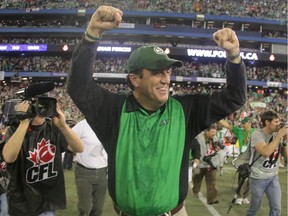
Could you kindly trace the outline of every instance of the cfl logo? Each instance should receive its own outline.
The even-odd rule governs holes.
[[[277,166],[276,163],[270,163],[268,159],[267,161],[264,161],[263,166],[264,168],[271,169],[276,167]]]

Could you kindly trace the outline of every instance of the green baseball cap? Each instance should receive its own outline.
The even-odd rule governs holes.
[[[249,117],[245,117],[241,120],[241,124],[246,124],[244,123],[250,122],[250,118]]]
[[[128,73],[135,71],[139,69],[144,68],[151,70],[158,70],[167,69],[171,67],[172,66],[180,67],[182,66],[182,62],[178,60],[169,58],[167,54],[165,54],[164,50],[157,46],[151,45],[147,46],[143,46],[138,48],[132,52],[129,58],[127,63],[127,67]]]

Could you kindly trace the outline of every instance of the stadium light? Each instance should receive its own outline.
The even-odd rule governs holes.
[[[269,58],[270,61],[274,61],[276,59],[274,55],[272,53]]]
[[[66,52],[66,50],[67,52],[69,48],[68,45],[64,45],[62,49],[62,50]]]
[[[170,55],[170,51],[171,52],[169,48],[166,48],[164,52],[164,53],[168,55],[169,53]]]

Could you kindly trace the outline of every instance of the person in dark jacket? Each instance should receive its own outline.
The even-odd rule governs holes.
[[[40,215],[51,216],[55,216],[55,210],[66,208],[66,198],[63,169],[62,164],[62,154],[67,148],[71,151],[78,152],[82,152],[84,148],[81,140],[65,122],[65,116],[57,103],[57,115],[52,120],[39,115],[35,117],[30,117],[26,115],[17,126],[9,127],[6,131],[3,152],[3,156],[7,164],[7,169],[10,175],[10,181],[8,185],[7,193],[9,214],[11,216],[36,216]],[[25,100],[16,106],[16,111],[22,113],[26,113],[30,106],[29,101]]]
[[[2,149],[3,151],[5,132],[6,134],[6,128],[2,125],[0,125],[0,215],[3,216],[9,216],[8,213],[8,209],[7,196],[6,191],[7,193],[7,188],[9,181],[9,175],[7,171],[7,167],[3,157],[2,154]]]
[[[116,8],[108,6],[100,6],[93,14],[84,36],[80,43],[75,47],[72,57],[72,68],[68,75],[67,86],[71,98],[83,114],[108,153],[108,191],[114,203],[115,214],[120,215],[146,216],[151,215],[172,215],[183,216],[187,215],[186,210],[183,204],[188,192],[188,176],[189,154],[193,138],[200,132],[214,123],[234,112],[245,104],[246,98],[246,78],[245,67],[240,57],[239,42],[234,31],[227,28],[222,29],[214,33],[213,38],[220,47],[226,50],[227,56],[227,63],[225,67],[227,75],[227,87],[221,91],[210,94],[200,94],[180,96],[173,96],[169,95],[170,76],[171,72],[170,68],[174,66],[178,67],[182,66],[182,62],[168,57],[159,46],[143,46],[133,51],[130,56],[127,63],[127,77],[128,83],[132,90],[132,94],[126,95],[114,94],[102,88],[94,82],[92,77],[94,60],[97,52],[97,48],[103,32],[118,27],[122,19],[123,12]]]

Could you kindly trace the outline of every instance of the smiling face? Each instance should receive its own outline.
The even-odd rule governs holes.
[[[143,75],[140,75],[130,74],[130,79],[135,89],[134,90],[134,95],[137,101],[145,108],[149,110],[156,110],[160,107],[166,103],[169,97],[169,91],[170,77],[171,73],[169,69],[162,70],[158,71],[152,71],[147,69],[143,69],[142,74]]]

